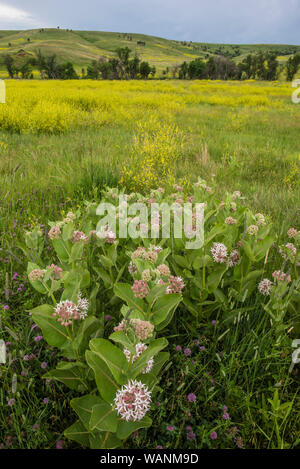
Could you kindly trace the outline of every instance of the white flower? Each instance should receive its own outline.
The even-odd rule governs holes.
[[[146,385],[139,381],[131,380],[119,390],[117,392],[116,396],[114,400],[117,412],[123,420],[130,421],[138,421],[142,419],[146,414],[150,408],[151,400],[151,393]]]
[[[136,356],[135,354],[132,358],[132,362],[133,364],[148,347],[146,345],[142,343],[138,343],[135,348],[136,350]],[[145,374],[150,372],[153,366],[154,362],[154,358],[152,356],[147,363],[146,367],[140,372],[143,374]],[[125,347],[124,352],[124,353],[129,363],[131,356],[131,352],[127,349]]]
[[[230,267],[233,267],[238,264],[240,257],[239,251],[237,250],[233,250],[230,255],[228,263]]]
[[[87,314],[89,306],[89,301],[86,299],[81,297],[81,293],[80,291],[78,295],[78,299],[77,306],[79,311],[80,317],[80,319],[85,319],[87,316]]]
[[[269,296],[271,291],[271,288],[273,284],[270,280],[265,278],[259,283],[258,288],[261,294],[265,296]]]
[[[227,248],[224,244],[220,243],[214,243],[212,247],[211,248],[211,253],[213,258],[215,262],[220,263],[225,263],[227,260]]]

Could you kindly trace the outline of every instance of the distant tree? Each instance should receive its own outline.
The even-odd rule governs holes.
[[[93,60],[91,64],[87,66],[87,78],[92,79],[98,79],[100,74],[100,73],[97,61],[95,60]]]
[[[131,79],[136,79],[138,75],[139,71],[140,64],[140,60],[136,54],[135,57],[132,59],[128,61],[128,72]]]
[[[277,57],[278,53],[276,52],[270,52],[266,54],[266,70],[264,79],[266,80],[273,81],[277,79],[278,77],[278,72],[277,74],[279,64],[277,60]]]
[[[140,74],[143,79],[148,79],[149,76],[151,72],[151,67],[148,62],[144,62],[146,61],[142,62],[141,61],[140,68]]]
[[[152,66],[150,74],[153,79],[156,73],[156,67],[154,66]]]
[[[64,80],[73,79],[78,79],[78,76],[71,62],[68,62],[57,66],[56,71],[56,78]]]
[[[179,78],[182,79],[186,79],[188,75],[188,68],[189,70],[188,64],[185,60],[181,65],[179,69]]]
[[[203,61],[202,59],[198,58],[189,63],[188,66],[188,75],[190,79],[198,79],[205,78],[206,76],[206,65]]]
[[[294,78],[294,77],[298,71],[300,64],[300,54],[298,53],[291,57],[290,56],[286,64],[286,77],[288,81],[292,81]]]
[[[121,75],[122,78],[127,78],[128,74],[129,56],[130,58],[131,51],[132,50],[127,47],[123,48],[118,48],[116,51],[117,55],[119,59],[119,71]]]
[[[16,74],[16,69],[15,62],[12,56],[8,54],[4,56],[4,64],[6,67],[10,78],[14,78],[15,72]]]
[[[29,79],[32,73],[31,62],[30,60],[26,60],[19,68],[19,72],[21,73],[21,77],[24,79]]]

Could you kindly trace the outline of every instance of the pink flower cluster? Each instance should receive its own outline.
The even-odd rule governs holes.
[[[138,421],[142,419],[150,409],[151,399],[151,393],[146,385],[139,381],[131,380],[119,390],[117,392],[114,402],[118,413],[123,420],[130,421]]]
[[[143,299],[144,298],[149,294],[149,289],[147,283],[143,280],[135,280],[133,285],[131,288],[134,293],[134,297]]]
[[[135,334],[139,340],[146,340],[151,337],[153,336],[154,327],[153,323],[152,325],[149,321],[143,321],[139,319],[131,319],[130,322],[134,329]]]
[[[74,320],[82,319],[86,318],[89,305],[88,300],[81,297],[81,293],[79,292],[77,305],[73,302],[69,300],[62,301],[56,305],[55,310],[53,314],[54,317],[57,317],[57,321],[62,325],[66,327],[72,324]]]
[[[58,323],[59,321],[62,325],[66,327],[72,324],[74,320],[78,320],[80,317],[80,313],[77,307],[73,302],[69,300],[64,300],[66,301],[62,301],[56,305],[55,310],[53,314],[54,317],[57,317]]]
[[[44,278],[46,271],[41,269],[35,269],[31,271],[28,276],[29,280],[33,282],[33,281],[42,280]]]
[[[272,272],[272,277],[279,282],[283,282],[283,281],[287,280],[288,284],[291,280],[291,276],[279,270]]]
[[[291,238],[296,238],[298,233],[298,231],[294,228],[290,228],[287,233],[288,237]]]
[[[229,257],[228,264],[231,267],[233,267],[238,264],[238,263],[240,259],[240,254],[238,250],[233,250],[230,255]]]
[[[81,231],[74,231],[72,238],[72,242],[74,243],[79,242],[82,240],[86,243],[88,240],[88,236],[87,236]]]
[[[52,275],[54,279],[59,280],[57,279],[61,279],[63,270],[59,267],[54,264],[51,264],[51,265],[47,267],[47,269],[51,269],[53,271]]]
[[[224,244],[220,243],[214,243],[212,247],[211,248],[211,252],[213,259],[216,263],[225,263],[227,260],[228,253],[227,252],[227,248]]]
[[[269,279],[265,278],[259,283],[258,288],[261,294],[265,296],[269,296],[271,292],[271,289],[273,284]]]
[[[167,288],[166,292],[167,294],[174,293],[181,293],[185,286],[183,279],[180,277],[170,276],[169,279],[169,285]]]

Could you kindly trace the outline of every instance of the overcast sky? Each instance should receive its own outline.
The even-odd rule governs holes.
[[[142,33],[173,39],[206,42],[239,43],[271,43],[300,44],[300,0],[118,0],[4,0],[0,0],[0,29],[26,29],[42,27],[57,27],[77,29],[121,32]]]

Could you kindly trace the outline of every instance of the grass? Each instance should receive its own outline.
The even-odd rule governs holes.
[[[54,448],[63,431],[74,418],[64,398],[66,389],[40,380],[45,371],[41,366],[45,361],[52,368],[58,359],[44,341],[34,342],[39,330],[32,330],[27,311],[39,302],[39,295],[33,294],[27,282],[23,255],[19,246],[27,229],[56,219],[85,200],[97,198],[104,185],[117,186],[125,167],[130,168],[135,136],[139,135],[139,123],[144,122],[150,132],[171,124],[176,126],[184,142],[176,168],[176,180],[194,181],[198,175],[217,182],[220,199],[225,191],[240,190],[248,203],[272,219],[280,233],[290,226],[300,229],[299,205],[300,147],[299,139],[300,107],[291,102],[289,85],[274,83],[190,82],[156,82],[102,83],[86,82],[50,83],[16,81],[7,84],[7,107],[19,117],[21,124],[17,132],[4,123],[0,129],[0,230],[1,234],[0,269],[0,306],[9,304],[9,311],[1,310],[1,339],[8,343],[8,364],[0,367],[2,386],[0,393],[0,444],[12,448]],[[128,443],[128,447],[213,448],[242,446],[248,448],[296,447],[299,443],[299,402],[297,382],[299,375],[296,364],[293,374],[288,373],[292,352],[288,335],[282,338],[275,336],[267,317],[262,315],[257,302],[257,310],[233,322],[216,316],[216,326],[211,325],[204,316],[198,323],[189,323],[178,314],[168,331],[172,361],[163,379],[168,391],[156,396],[153,412],[154,427],[146,433],[142,431]],[[58,109],[68,102],[73,116],[62,129],[54,127],[50,129],[27,124],[36,106],[46,102],[44,113],[54,102]],[[191,349],[193,355],[189,358],[175,349],[176,345]],[[100,108],[107,116],[106,120],[95,121],[95,113]],[[195,404],[187,401],[187,393],[195,393],[197,397]],[[279,392],[282,409],[276,407],[276,388]],[[229,420],[224,420],[222,408],[228,406]],[[22,358],[32,353],[36,356],[28,362]],[[186,438],[190,430],[197,436],[194,440]],[[213,441],[209,436],[214,430],[219,438]],[[10,407],[7,401],[15,398],[15,404]],[[0,106],[0,117],[7,110]],[[112,330],[112,323],[106,323],[107,330]],[[10,96],[18,98],[17,105]]]

